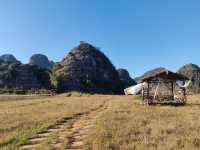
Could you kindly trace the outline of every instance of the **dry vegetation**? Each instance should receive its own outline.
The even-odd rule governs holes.
[[[167,106],[153,106],[147,107],[140,105],[139,106],[138,97],[117,97],[113,98],[112,103],[112,109],[103,116],[98,121],[96,130],[88,140],[85,149],[98,150],[156,150],[154,149],[163,150],[175,150],[179,149],[190,150],[200,149],[200,94],[195,96],[190,96],[188,101],[188,105],[179,107]]]
[[[82,96],[78,94],[75,96],[64,95],[53,97],[18,97],[20,96],[14,97],[5,96],[0,98],[0,147],[3,149],[17,149],[19,145],[27,142],[27,139],[34,135],[38,132],[46,130],[51,125],[55,124],[56,121],[64,117],[69,117],[74,115],[74,114],[86,112],[101,105],[104,101],[111,100],[112,108],[107,111],[97,120],[95,128],[88,139],[85,139],[85,149],[90,150],[152,150],[156,149],[161,150],[178,150],[176,149],[191,150],[200,149],[200,95],[189,96],[188,105],[179,107],[169,106],[152,106],[146,107],[139,104],[139,97],[123,96],[105,96],[95,95],[91,96],[87,95]]]
[[[85,95],[80,98],[81,95],[75,94],[76,95],[71,97],[67,97],[64,95],[55,97],[43,98],[45,97],[27,96],[1,96],[0,99],[0,149],[18,149],[19,145],[26,143],[28,139],[33,136],[37,133],[46,130],[50,126],[55,124],[57,120],[66,117],[71,117],[75,114],[78,114],[86,112],[99,106],[104,102],[105,98],[98,96],[98,99],[96,98],[97,96],[89,96]]]

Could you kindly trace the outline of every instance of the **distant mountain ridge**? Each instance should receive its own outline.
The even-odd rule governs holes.
[[[166,68],[161,67],[153,69],[144,73],[143,75],[133,79],[130,77],[129,72],[125,69],[120,69],[116,70],[115,66],[111,62],[107,56],[94,46],[88,43],[84,42],[80,42],[80,44],[72,49],[67,56],[62,59],[61,62],[55,63],[47,58],[49,57],[42,54],[35,54],[31,56],[28,64],[23,64],[18,60],[11,54],[5,54],[0,56],[0,89],[2,88],[11,89],[15,88],[27,90],[30,89],[39,89],[43,88],[48,89],[56,88],[59,92],[76,91],[87,92],[92,93],[115,94],[122,94],[124,88],[126,88],[140,82],[142,78],[150,76],[156,72],[161,71]],[[186,64],[176,72],[189,78],[192,82],[189,88],[192,91],[198,93],[200,92],[200,69],[198,65],[192,64]]]

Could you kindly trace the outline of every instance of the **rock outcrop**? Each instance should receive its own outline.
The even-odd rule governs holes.
[[[19,63],[10,63],[9,61],[9,63],[2,60],[0,60],[0,88],[7,88],[5,89],[13,88],[15,86],[16,76],[16,71],[15,69],[21,64]]]
[[[14,63],[19,61],[15,58],[16,57],[11,54],[5,54],[0,56],[0,60],[1,60],[8,63]]]
[[[15,88],[20,89],[26,90],[31,89],[50,89],[51,87],[51,85],[49,76],[48,72],[44,69],[38,68],[37,66],[33,66],[28,64],[24,65],[21,65],[16,68],[16,83]]]
[[[152,75],[153,74],[158,73],[156,72],[160,72],[166,69],[162,67],[158,67],[158,68],[153,69],[146,72],[141,76],[135,78],[134,80],[138,83],[142,82],[141,81],[141,79],[145,78]]]
[[[124,88],[126,88],[130,86],[138,84],[135,82],[137,81],[135,81],[130,77],[129,72],[125,69],[118,69],[117,72],[118,70],[118,74],[120,79],[123,84]]]
[[[65,91],[79,91],[97,93],[112,93],[117,94],[122,93],[123,88],[117,72],[115,68],[107,57],[95,47],[87,43],[83,42],[81,42],[77,47],[73,48],[65,58],[58,64],[54,67],[53,72],[59,77],[60,81],[59,88]]]
[[[33,54],[35,55],[31,56],[29,63],[31,65],[36,65],[40,68],[51,70],[53,66],[55,63],[54,62],[49,60],[48,57],[42,54]]]
[[[36,66],[32,66],[27,64],[25,65],[18,62],[11,63],[11,62],[0,61],[0,88],[11,89],[19,89],[23,90],[38,89],[43,89],[41,88],[50,89],[51,87],[51,86],[49,74],[45,69],[41,69]]]
[[[178,74],[179,73],[189,78],[192,82],[192,83],[189,88],[190,88],[191,91],[197,93],[195,92],[200,92],[200,70],[199,66],[198,66],[194,64],[187,64],[185,65],[178,70]]]

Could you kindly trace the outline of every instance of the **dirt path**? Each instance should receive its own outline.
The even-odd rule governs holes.
[[[51,127],[45,132],[39,134],[33,138],[29,140],[28,144],[26,145],[21,146],[21,149],[28,149],[26,150],[32,149],[36,149],[40,147],[44,144],[47,144],[47,140],[48,142],[48,148],[52,150],[82,150],[83,148],[84,140],[90,133],[95,124],[96,119],[102,115],[102,113],[103,113],[111,107],[109,102],[106,102],[98,108],[86,113],[82,114],[78,114],[71,118],[64,118],[55,125]]]

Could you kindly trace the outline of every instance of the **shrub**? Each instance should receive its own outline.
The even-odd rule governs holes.
[[[59,90],[59,85],[60,87],[61,78],[55,73],[53,72],[48,74],[50,74],[50,80],[53,87],[57,90]]]

